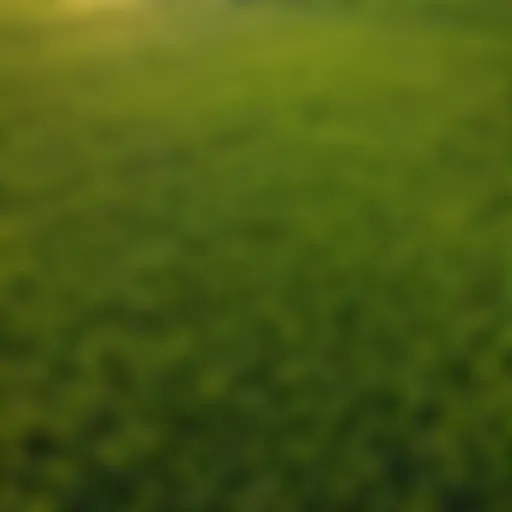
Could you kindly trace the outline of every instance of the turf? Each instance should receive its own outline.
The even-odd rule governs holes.
[[[199,2],[196,7],[156,4],[145,10],[103,13],[85,18],[4,13],[0,26],[0,510],[8,512],[297,511],[509,511],[512,506],[512,235],[512,44],[509,5],[495,1],[416,3],[391,0],[359,7],[306,5],[233,5]]]

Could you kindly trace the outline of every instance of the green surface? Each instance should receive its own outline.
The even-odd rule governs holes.
[[[4,512],[175,512],[188,511],[465,512],[512,511],[512,40],[508,1],[434,2],[377,1],[326,9],[313,2],[298,8],[198,2],[196,8],[167,9],[162,6],[90,17],[30,16],[30,9],[12,18],[4,7],[0,33],[0,508]]]

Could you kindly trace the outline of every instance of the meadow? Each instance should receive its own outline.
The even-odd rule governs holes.
[[[7,512],[387,512],[506,512],[512,509],[512,16],[507,0],[443,0],[294,1],[150,0],[122,8],[77,11],[25,0],[0,6],[0,510]]]

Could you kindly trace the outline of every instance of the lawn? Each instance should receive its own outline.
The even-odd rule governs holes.
[[[34,10],[26,0],[26,8],[0,10],[0,510],[8,512],[254,512],[269,511],[362,512],[505,512],[512,509],[512,19],[509,4],[499,0],[342,3],[223,2],[219,0],[154,1],[147,5],[71,16],[52,8]]]

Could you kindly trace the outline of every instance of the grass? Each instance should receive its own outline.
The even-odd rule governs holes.
[[[82,20],[15,21],[5,16],[0,35],[0,451],[0,509],[11,512],[283,510],[497,511],[510,509],[512,361],[512,171],[512,44],[504,25],[508,7],[474,2],[480,11],[504,13],[502,17],[447,15],[439,22],[418,9],[408,16],[373,10],[350,14],[265,6],[225,7],[98,16]]]

